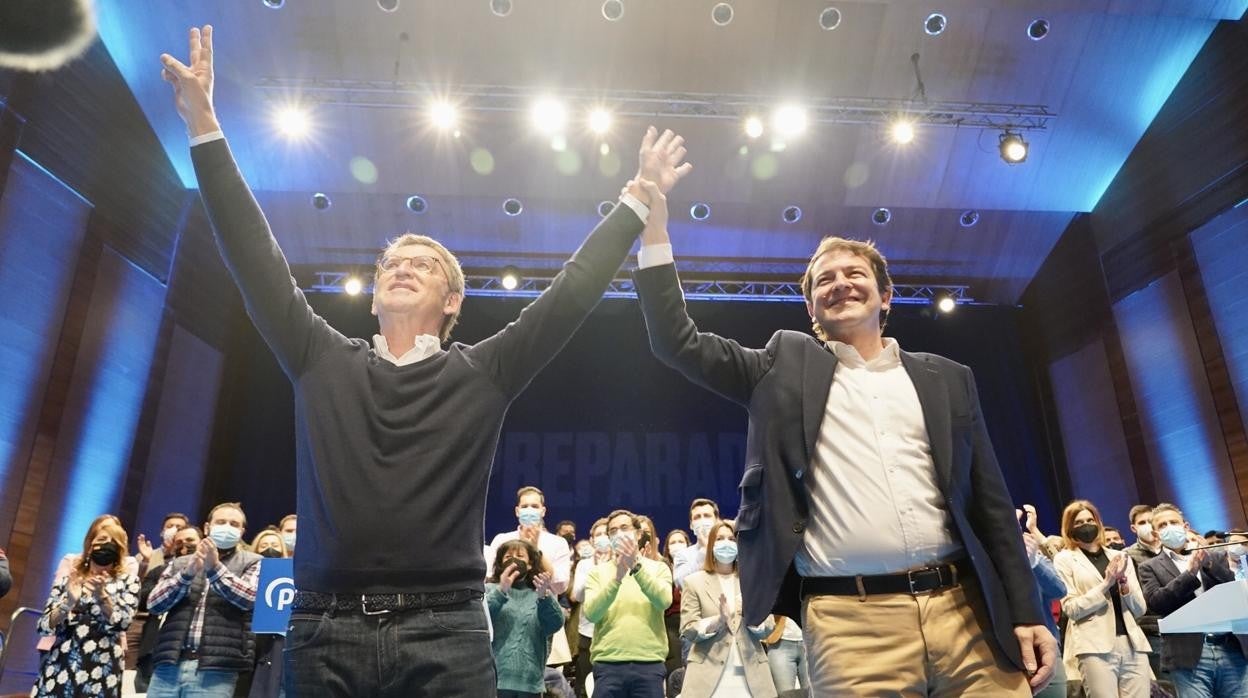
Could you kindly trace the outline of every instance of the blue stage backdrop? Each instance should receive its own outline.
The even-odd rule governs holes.
[[[611,298],[601,303],[568,345],[513,405],[504,424],[488,493],[486,537],[515,527],[514,497],[520,485],[537,485],[547,494],[548,527],[566,518],[575,521],[582,537],[593,520],[620,506],[654,517],[662,535],[674,527],[687,527],[687,503],[704,495],[718,500],[725,516],[734,516],[738,503],[737,486],[743,467],[746,424],[745,410],[689,383],[652,357],[636,301]],[[952,315],[936,318],[916,307],[899,308],[888,331],[909,350],[938,352],[974,367],[990,431],[1016,502],[1035,502],[1044,521],[1056,521],[1053,480],[1029,368],[1022,359],[1014,308],[963,307]],[[241,499],[255,530],[293,508],[293,437],[291,389],[264,345],[249,325],[239,327],[218,417],[213,460],[220,473],[205,499]],[[809,327],[803,305],[791,303],[694,302],[689,309],[701,328],[735,338],[749,346],[762,346],[776,330]],[[528,300],[469,297],[454,339],[476,342],[515,318]],[[333,325],[350,336],[371,337],[377,328],[366,297],[314,295],[311,303]]]

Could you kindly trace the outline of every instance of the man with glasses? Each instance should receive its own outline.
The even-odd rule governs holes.
[[[650,128],[642,141],[637,177],[652,183],[647,190],[632,183],[620,202],[598,225],[543,294],[500,332],[474,345],[453,343],[443,348],[458,317],[464,293],[464,275],[454,256],[441,243],[421,235],[404,235],[388,246],[379,259],[372,309],[381,329],[373,344],[339,334],[310,308],[225,142],[212,104],[213,56],[211,27],[190,29],[190,66],[163,54],[163,78],[172,84],[178,113],[187,124],[198,185],[222,256],[241,292],[251,319],[294,386],[297,451],[297,512],[301,530],[295,565],[296,594],[285,651],[286,692],[293,696],[393,696],[494,695],[495,675],[482,597],[486,567],[482,555],[485,494],[502,422],[510,403],[567,341],[604,293],[643,227],[652,193],[666,192],[690,170],[680,136]]]
[[[672,603],[673,577],[665,562],[639,555],[638,550],[645,542],[639,540],[643,530],[637,516],[626,510],[615,510],[607,517],[607,532],[617,557],[595,565],[588,575],[581,612],[595,626],[590,650],[594,683],[594,698],[622,696],[662,698],[666,671],[664,662],[668,653],[668,641],[663,613]]]

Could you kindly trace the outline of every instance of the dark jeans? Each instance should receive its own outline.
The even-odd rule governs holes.
[[[593,666],[594,685],[593,698],[664,698],[664,682],[666,670],[663,662],[620,662],[616,663],[596,662]]]
[[[504,690],[499,690],[497,694],[497,698],[541,698],[541,694],[535,693],[525,693],[516,691]]]
[[[458,696],[492,696],[496,692],[496,678],[484,607],[479,599],[448,606],[373,615],[359,613],[294,611],[291,617],[284,652],[285,693],[291,698],[338,696],[345,698],[368,696],[403,698]]]
[[[593,639],[578,633],[578,650],[575,662],[576,670],[576,680],[574,686],[574,692],[577,698],[588,698],[588,693],[586,689],[586,678],[591,674],[591,666],[590,649]]]

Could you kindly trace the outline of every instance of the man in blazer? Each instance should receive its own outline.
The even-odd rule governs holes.
[[[1226,555],[1220,551],[1199,550],[1185,554],[1188,527],[1181,511],[1174,504],[1162,503],[1153,508],[1152,525],[1163,545],[1162,552],[1139,567],[1139,576],[1149,610],[1163,617],[1195,599],[1198,593],[1234,579]],[[1184,633],[1163,635],[1161,667],[1170,674],[1180,695],[1248,696],[1248,635]]]
[[[881,333],[893,293],[885,262],[871,244],[827,237],[816,250],[801,283],[818,341],[803,332],[778,331],[763,349],[745,348],[733,340],[698,331],[686,312],[666,229],[666,202],[658,198],[643,234],[636,283],[654,353],[690,380],[748,408],[750,419],[738,522],[745,623],[758,625],[772,612],[802,621],[806,635],[812,685],[815,695],[878,694],[910,691],[954,695],[1028,695],[1027,684],[1040,688],[1049,680],[1056,660],[1056,642],[1046,627],[1005,484],[988,438],[970,369],[936,355],[903,352]],[[966,661],[958,663],[935,658],[940,652],[927,641]],[[927,621],[955,621],[951,627],[927,626]],[[923,617],[923,628],[905,623]]]

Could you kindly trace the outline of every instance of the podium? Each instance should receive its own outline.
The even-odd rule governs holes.
[[[1159,621],[1159,629],[1162,634],[1187,633],[1223,633],[1248,634],[1248,580],[1239,580],[1218,585],[1200,594],[1193,600]]]

